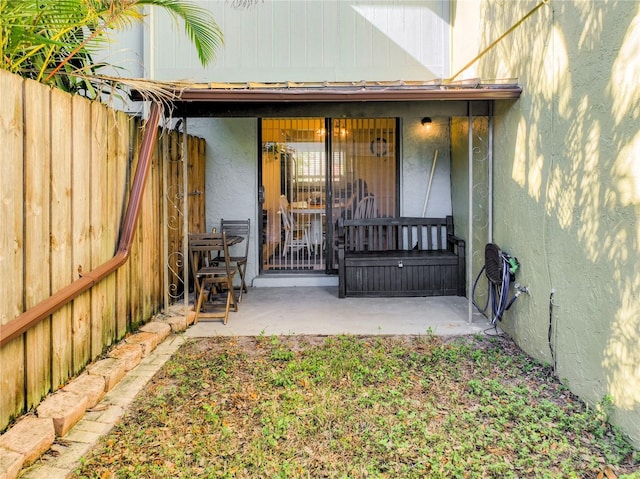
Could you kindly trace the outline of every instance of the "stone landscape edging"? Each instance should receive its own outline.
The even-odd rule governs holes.
[[[44,398],[34,411],[21,417],[13,426],[0,436],[0,479],[17,479],[23,470],[33,464],[44,454],[49,451],[57,439],[64,439],[76,424],[83,418],[86,413],[96,407],[107,393],[112,390],[128,373],[133,370],[170,335],[183,332],[194,322],[195,313],[191,310],[187,316],[173,316],[162,319],[154,319],[141,327],[136,333],[129,335],[107,353],[105,357],[87,365],[84,372],[70,381],[66,385]]]

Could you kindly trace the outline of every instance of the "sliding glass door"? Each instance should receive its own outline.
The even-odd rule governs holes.
[[[289,118],[261,119],[261,162],[260,177],[262,193],[262,272],[293,271],[333,271],[337,270],[336,235],[335,225],[339,217],[391,216],[397,212],[397,121],[391,118],[361,119]]]

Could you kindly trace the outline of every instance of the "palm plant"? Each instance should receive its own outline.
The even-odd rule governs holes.
[[[101,78],[97,74],[98,70],[105,65],[94,62],[92,56],[104,41],[108,41],[110,32],[124,29],[144,19],[144,7],[160,7],[166,11],[176,20],[182,20],[185,31],[195,47],[200,61],[204,67],[215,58],[215,52],[223,40],[222,33],[209,11],[183,0],[0,0],[0,67],[27,78],[54,85],[66,91],[97,98],[106,84],[118,88],[116,80]]]

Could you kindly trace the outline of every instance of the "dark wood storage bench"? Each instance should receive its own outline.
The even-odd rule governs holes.
[[[449,216],[445,218],[415,218],[409,217],[338,220],[339,297],[356,296],[416,296],[465,295],[465,241],[453,235],[453,218]]]

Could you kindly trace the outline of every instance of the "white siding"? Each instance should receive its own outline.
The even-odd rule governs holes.
[[[225,44],[219,49],[216,63],[206,68],[201,67],[194,49],[183,33],[163,11],[155,10],[151,15],[150,44],[153,57],[152,70],[147,72],[151,77],[164,80],[186,79],[197,81],[241,82],[250,81],[348,81],[371,80],[426,80],[445,77],[449,74],[449,0],[420,1],[416,0],[358,1],[316,0],[266,0],[249,9],[234,9],[227,0],[201,0],[196,3],[211,10],[225,37]]]

